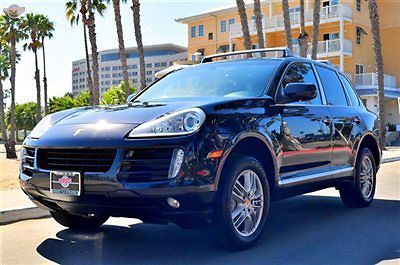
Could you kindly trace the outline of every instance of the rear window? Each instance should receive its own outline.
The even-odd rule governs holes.
[[[341,79],[348,94],[351,102],[353,106],[358,106],[360,105],[360,101],[353,87],[350,83],[346,77],[341,74],[339,74],[340,79]]]
[[[335,71],[329,69],[321,66],[316,65],[316,69],[321,80],[325,94],[328,105],[335,105],[344,106],[348,105],[346,96],[341,83]]]

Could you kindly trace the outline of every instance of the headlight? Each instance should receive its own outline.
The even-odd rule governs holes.
[[[129,138],[149,137],[166,136],[170,136],[185,135],[193,133],[199,130],[199,129],[204,122],[206,116],[203,110],[199,108],[191,108],[187,109],[168,114],[157,119],[140,125],[134,129],[129,133]]]
[[[42,119],[34,128],[31,132],[29,136],[32,138],[38,139],[39,138],[52,126],[52,116],[54,115],[48,115]]]

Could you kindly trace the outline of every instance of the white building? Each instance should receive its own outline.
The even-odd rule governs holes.
[[[144,46],[145,59],[146,81],[147,84],[152,83],[155,79],[155,73],[169,66],[173,65],[174,61],[187,60],[187,49],[184,47],[168,43],[169,44],[152,45]],[[122,69],[118,49],[99,51],[99,76],[100,94],[104,93],[111,85],[119,85],[123,78]],[[72,62],[72,89],[73,95],[88,90],[87,81],[87,74],[86,59],[81,59]],[[127,64],[129,78],[134,86],[139,86],[139,79],[140,75],[139,70],[139,60],[136,46],[135,47],[126,48]]]

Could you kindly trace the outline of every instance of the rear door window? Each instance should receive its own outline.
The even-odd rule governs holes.
[[[347,106],[348,104],[346,96],[341,83],[335,71],[329,69],[318,65],[315,65],[316,69],[320,78],[325,94],[328,106],[329,105]]]

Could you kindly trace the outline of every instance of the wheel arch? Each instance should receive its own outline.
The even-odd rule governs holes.
[[[356,154],[356,158],[354,161],[354,166],[356,165],[357,159],[363,147],[368,147],[371,151],[374,157],[376,167],[379,168],[381,161],[381,153],[378,141],[372,132],[368,132],[361,137],[357,148]]]
[[[270,140],[264,135],[257,132],[248,132],[250,133],[243,134],[237,137],[232,141],[232,145],[225,151],[218,168],[216,180],[216,187],[218,188],[220,183],[219,183],[222,176],[224,170],[224,166],[229,163],[230,159],[232,159],[234,155],[239,153],[250,156],[254,157],[262,164],[267,176],[271,190],[274,186],[277,174],[278,167],[277,160],[275,153]]]

